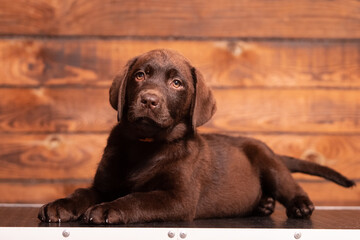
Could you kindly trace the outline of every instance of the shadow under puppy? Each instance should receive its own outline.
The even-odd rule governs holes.
[[[40,221],[55,222],[75,221],[81,218],[85,223],[100,224],[112,224],[157,221],[190,221],[197,218],[203,218],[256,215],[269,215],[274,211],[275,199],[285,206],[288,217],[299,218],[309,218],[315,207],[305,192],[292,178],[291,172],[301,172],[323,177],[345,187],[353,187],[354,183],[332,169],[309,162],[276,154],[263,143],[252,138],[236,137],[214,134],[198,134],[196,128],[207,122],[213,115],[216,109],[215,100],[210,89],[206,86],[202,75],[186,58],[176,52],[168,50],[153,50],[130,60],[113,82],[110,91],[110,103],[118,112],[118,123],[112,130],[91,187],[77,190],[70,196],[44,205],[39,212]]]

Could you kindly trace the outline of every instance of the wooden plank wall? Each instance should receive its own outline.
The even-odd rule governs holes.
[[[214,118],[199,130],[205,132],[221,132],[236,135],[242,134],[258,138],[268,143],[276,152],[300,157],[333,167],[360,183],[360,2],[353,0],[314,1],[308,0],[237,0],[196,0],[171,1],[153,0],[92,0],[0,0],[0,202],[45,202],[67,195],[77,187],[89,185],[97,165],[109,131],[116,122],[116,114],[108,104],[108,90],[113,76],[129,58],[154,48],[171,48],[179,51],[189,58],[201,71],[212,88],[218,103],[218,110]],[[360,205],[360,188],[344,189],[318,178],[295,175],[317,205]]]

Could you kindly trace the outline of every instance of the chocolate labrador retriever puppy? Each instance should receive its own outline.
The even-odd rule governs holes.
[[[87,223],[96,224],[113,224],[158,221],[190,221],[197,218],[206,218],[271,214],[276,200],[285,206],[288,218],[308,218],[315,208],[307,195],[291,176],[291,172],[301,172],[321,176],[345,187],[353,187],[354,183],[332,169],[309,162],[275,154],[268,146],[256,139],[215,134],[198,134],[196,128],[207,122],[213,115],[216,109],[215,100],[210,89],[206,86],[202,75],[188,60],[178,53],[168,50],[155,50],[131,59],[113,82],[110,91],[110,103],[118,113],[118,123],[112,130],[91,187],[77,190],[70,196],[44,205],[39,212],[40,221],[55,222],[74,221],[80,219]]]

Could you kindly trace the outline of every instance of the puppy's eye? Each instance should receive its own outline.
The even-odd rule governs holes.
[[[140,71],[135,74],[135,78],[137,81],[141,81],[145,80],[145,73],[141,71]]]
[[[175,88],[179,88],[182,87],[182,82],[180,80],[176,79],[171,82],[171,86]]]

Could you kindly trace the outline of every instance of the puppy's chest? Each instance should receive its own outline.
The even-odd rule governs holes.
[[[134,144],[124,140],[121,144],[117,143],[107,149],[109,157],[104,159],[99,167],[95,183],[103,192],[109,194],[110,198],[114,198],[126,195],[132,192],[143,192],[164,189],[168,189],[172,187],[174,183],[174,176],[178,176],[182,174],[181,165],[188,155],[184,144],[169,144],[163,145],[151,144]]]
[[[177,157],[169,153],[169,149],[165,147],[161,147],[143,146],[144,147],[130,148],[127,149],[126,159],[127,171],[125,180],[130,187],[132,191],[149,190],[160,187],[159,186],[167,177],[168,173],[167,169],[171,168],[170,165],[172,165],[177,161]]]

